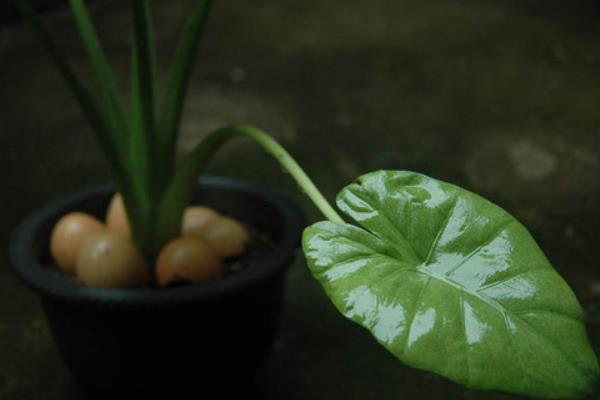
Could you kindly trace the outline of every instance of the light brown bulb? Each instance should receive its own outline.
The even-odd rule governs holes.
[[[220,277],[223,273],[222,263],[220,259],[205,241],[195,238],[186,238],[182,237],[173,240],[163,247],[157,259],[156,270],[156,279],[159,285],[166,286],[174,282],[183,281],[195,283]]]
[[[118,233],[131,240],[132,239],[132,235],[130,226],[126,211],[122,197],[120,193],[116,193],[112,198],[107,210],[106,219],[106,224],[109,231]]]
[[[94,234],[105,231],[105,226],[98,220],[92,216],[81,212],[73,212],[62,217],[54,227],[51,235],[50,250],[52,257],[62,271],[68,273],[74,274],[79,251],[84,241]]]
[[[244,252],[250,238],[248,231],[242,224],[233,218],[225,217],[221,217],[212,221],[206,229],[204,236],[216,253],[222,257],[230,257],[239,255]]]
[[[112,232],[104,232],[92,236],[85,241],[79,253],[77,261],[76,275],[79,280],[85,284],[92,287],[115,288],[123,288],[145,286],[148,282],[148,268],[144,259],[132,242],[120,234]]]
[[[210,223],[220,216],[214,209],[203,206],[191,206],[186,208],[183,216],[182,225],[181,236],[188,237],[203,238]]]

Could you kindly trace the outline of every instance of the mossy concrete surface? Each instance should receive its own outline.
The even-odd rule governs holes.
[[[510,211],[529,228],[554,265],[574,289],[585,308],[588,331],[596,351],[600,353],[600,263],[597,252],[600,223],[600,8],[594,1],[384,0],[353,2],[338,0],[234,0],[216,2],[203,44],[182,127],[182,151],[189,148],[210,129],[229,123],[252,123],[274,134],[297,158],[329,198],[358,175],[380,168],[416,170],[460,185],[484,195]],[[5,245],[15,224],[32,208],[85,185],[108,181],[107,168],[84,118],[26,26],[14,26],[0,31],[0,160],[2,171],[0,234]],[[257,398],[274,399],[513,399],[505,394],[472,392],[437,376],[406,369],[372,340],[367,332],[340,317],[311,277],[300,255],[288,274],[285,314],[281,332],[268,365],[258,374]],[[8,268],[7,246],[0,246],[0,399],[54,399],[76,398],[35,296],[18,283]],[[280,168],[252,143],[241,141],[228,145],[209,168],[211,173],[237,177],[275,188],[304,206],[311,221],[321,218]],[[92,12],[123,88],[128,83],[130,35],[126,0],[95,3]],[[163,78],[176,38],[193,1],[175,0],[156,3],[160,71]],[[85,77],[90,73],[68,12],[52,14],[47,20],[72,62]]]

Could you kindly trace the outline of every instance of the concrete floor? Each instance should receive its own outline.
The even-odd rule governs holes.
[[[595,254],[600,226],[600,24],[600,8],[592,1],[556,1],[430,0],[373,0],[366,2],[303,0],[234,0],[216,3],[206,34],[183,125],[182,150],[189,148],[206,132],[225,123],[252,123],[274,134],[293,153],[329,198],[361,173],[382,168],[415,170],[464,186],[502,205],[528,226],[551,261],[572,286],[585,308],[589,332],[596,352],[600,353],[600,262]],[[18,26],[0,30],[0,164],[2,171],[0,238],[6,244],[12,229],[28,211],[54,197],[108,179],[106,166],[89,130],[63,84],[26,27]],[[258,380],[266,399],[514,399],[504,394],[472,392],[438,377],[404,368],[372,340],[367,332],[340,317],[312,279],[300,257],[289,273],[283,327],[270,361]],[[58,400],[73,397],[68,374],[61,363],[35,296],[19,284],[8,269],[6,246],[0,246],[0,399]],[[230,144],[211,165],[210,172],[273,186],[304,206],[311,220],[320,217],[279,167],[252,144],[242,141]],[[129,67],[129,24],[123,1],[107,1],[92,8],[105,44],[123,83]],[[192,0],[156,2],[160,68],[164,72],[178,32]],[[68,13],[56,13],[47,20],[74,63],[85,74],[85,62]]]

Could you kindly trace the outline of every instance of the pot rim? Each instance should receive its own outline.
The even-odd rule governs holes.
[[[299,246],[301,234],[306,223],[303,212],[294,204],[277,193],[258,185],[246,183],[234,179],[212,176],[202,176],[198,181],[199,185],[249,193],[274,206],[281,215],[282,235],[276,246],[253,266],[239,273],[226,276],[220,279],[199,284],[167,288],[131,288],[123,289],[93,288],[82,285],[58,270],[44,266],[35,256],[33,251],[36,234],[41,225],[59,210],[91,196],[95,196],[114,191],[114,186],[109,184],[87,187],[73,194],[62,197],[30,213],[18,226],[12,235],[9,246],[9,253],[12,267],[17,276],[28,286],[43,295],[71,303],[94,304],[105,306],[158,306],[167,304],[228,296],[244,290],[286,268],[292,261]]]

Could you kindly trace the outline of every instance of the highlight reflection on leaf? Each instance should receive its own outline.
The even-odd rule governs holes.
[[[305,230],[303,247],[310,269],[342,314],[370,330],[376,339],[405,364],[437,373],[472,388],[498,390],[542,398],[570,398],[583,396],[592,389],[598,374],[596,357],[587,340],[581,309],[572,291],[553,268],[526,229],[508,213],[486,200],[461,188],[416,173],[400,171],[378,171],[364,176],[338,194],[338,207],[361,226],[321,221]]]

